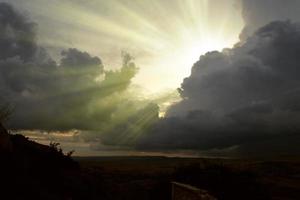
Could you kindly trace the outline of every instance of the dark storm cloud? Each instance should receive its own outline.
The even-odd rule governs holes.
[[[36,25],[15,11],[9,4],[5,3],[0,3],[0,27],[1,31],[0,36],[0,48],[1,50],[0,59],[4,59],[12,57],[18,55],[22,60],[27,61],[32,60],[38,48],[35,42],[36,37],[35,32]]]
[[[1,91],[1,95],[6,93],[7,102],[11,102],[15,107],[15,112],[12,117],[10,127],[20,129],[36,129],[59,130],[79,129],[90,130],[99,130],[105,123],[109,123],[111,116],[115,111],[118,104],[122,104],[126,99],[126,95],[122,93],[126,90],[137,71],[137,69],[132,62],[124,63],[123,67],[118,71],[103,71],[103,65],[85,65],[81,63],[78,65],[62,65],[47,67],[40,66],[33,63],[19,63],[15,61],[10,64],[7,60],[0,68],[8,67],[11,74],[6,71],[2,76],[5,77],[5,88]],[[116,93],[120,93],[119,95],[113,95]]]
[[[241,34],[241,39],[245,40],[244,39],[254,33],[254,31],[270,22],[277,20],[290,20],[295,22],[300,20],[300,12],[299,14],[300,0],[290,0],[286,1],[280,0],[241,0],[242,6],[242,15],[246,25],[244,29]]]
[[[0,3],[0,86],[1,102],[6,102],[11,104],[14,108],[14,112],[9,124],[10,128],[19,129],[36,129],[59,130],[77,129],[98,130],[102,128],[104,124],[110,122],[112,116],[116,114],[117,106],[128,102],[126,94],[124,92],[137,72],[137,68],[128,54],[123,53],[123,65],[120,70],[114,71],[105,71],[100,58],[93,56],[86,52],[73,48],[62,51],[61,56],[61,60],[57,63],[50,57],[45,49],[39,46],[36,40],[36,35],[37,25],[30,21],[27,17],[20,14],[11,6],[6,3]],[[126,109],[118,110],[118,114],[122,114]]]
[[[207,149],[214,148],[224,148],[237,145],[247,145],[259,142],[263,144],[270,140],[279,142],[275,138],[293,138],[298,137],[300,130],[300,78],[300,24],[288,21],[277,21],[264,26],[257,31],[243,43],[237,45],[232,49],[226,49],[222,52],[210,52],[203,56],[193,66],[191,75],[183,81],[180,91],[183,100],[169,109],[166,118],[161,120],[153,130],[139,142],[141,148],[156,148],[160,149],[173,148]]]

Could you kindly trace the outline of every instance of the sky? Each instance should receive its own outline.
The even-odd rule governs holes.
[[[101,0],[83,1],[77,0],[47,1],[27,0],[0,1],[0,104],[11,108],[13,114],[6,124],[9,128],[42,143],[57,141],[61,143],[64,149],[75,149],[76,155],[91,155],[134,154],[172,152],[172,155],[219,155],[240,156],[265,155],[287,155],[299,153],[300,112],[299,49],[300,44],[299,1],[295,0],[284,1],[278,0],[168,0],[164,1],[120,0],[105,1]]]
[[[113,69],[118,68],[121,62],[120,55],[123,50],[130,52],[135,58],[140,70],[133,82],[143,87],[147,94],[178,88],[183,78],[189,75],[191,66],[198,59],[199,55],[211,50],[221,50],[226,47],[232,47],[238,40],[238,36],[243,26],[241,15],[238,5],[234,0],[209,1],[205,0],[168,0],[164,1],[158,0],[151,1],[129,0],[114,0],[110,1],[100,0],[85,1],[75,0],[55,0],[51,1],[43,0],[30,0],[26,1],[18,0],[8,0],[23,12],[27,12],[31,19],[38,24],[38,36],[39,44],[44,45],[56,58],[62,49],[71,47],[81,49],[95,55],[100,56],[106,66]]]

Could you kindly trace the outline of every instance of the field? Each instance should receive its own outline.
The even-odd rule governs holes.
[[[293,200],[300,199],[300,162],[297,160],[274,160],[270,161],[262,160],[236,160],[230,159],[184,158],[152,157],[76,157],[75,160],[79,162],[81,167],[81,171],[89,178],[89,193],[91,193],[91,198],[100,196],[104,199],[137,199],[141,200],[160,199],[171,199],[171,182],[174,181],[192,185],[206,190],[219,199],[242,199],[246,200],[255,199]]]

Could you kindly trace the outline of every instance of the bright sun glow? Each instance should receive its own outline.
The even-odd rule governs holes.
[[[45,8],[40,0],[29,0],[20,2],[32,10],[32,15],[39,24],[40,42],[56,52],[58,48],[75,47],[85,50],[101,57],[106,67],[115,68],[120,65],[120,51],[125,50],[131,53],[135,58],[141,70],[133,82],[145,88],[149,93],[161,91],[167,88],[172,89],[179,87],[183,78],[189,75],[192,65],[197,61],[201,54],[214,50],[221,50],[226,47],[232,47],[238,40],[238,36],[243,26],[240,9],[235,0],[220,0],[216,1],[204,0],[154,0],[150,1],[130,0],[108,0],[80,1],[54,0]],[[47,25],[42,21],[47,20]]]

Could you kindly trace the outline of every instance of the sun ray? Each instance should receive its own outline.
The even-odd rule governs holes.
[[[99,55],[107,66],[115,68],[121,50],[125,49],[135,55],[137,64],[141,67],[140,72],[134,80],[134,83],[141,85],[150,91],[155,92],[169,88],[177,88],[184,77],[188,76],[192,65],[202,54],[212,50],[221,50],[225,47],[231,47],[236,42],[243,25],[239,10],[234,6],[235,0],[221,0],[217,1],[201,0],[155,0],[151,1],[129,0],[114,0],[108,1],[104,0],[84,1],[54,0],[46,6],[41,6],[42,1],[37,0],[19,1],[28,7],[40,26],[40,42],[48,47],[62,48],[71,46],[81,48],[94,54]]]

